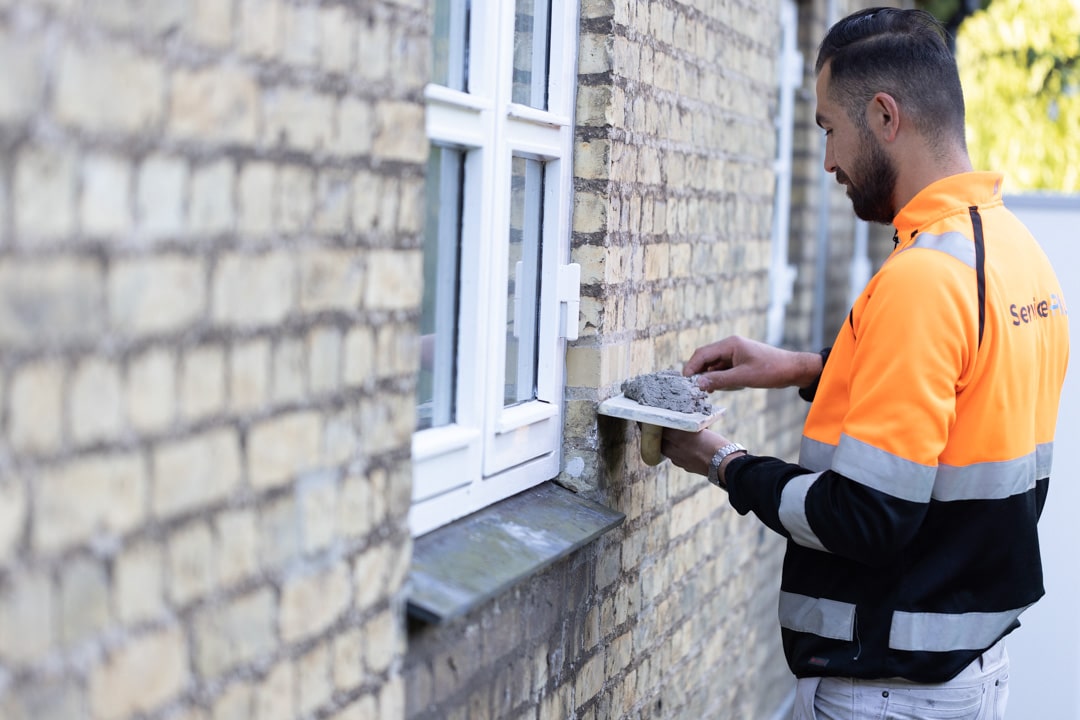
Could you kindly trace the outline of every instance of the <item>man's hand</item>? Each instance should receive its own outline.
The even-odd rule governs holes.
[[[671,459],[675,465],[689,472],[707,476],[711,460],[718,450],[729,443],[729,439],[709,430],[703,430],[699,432],[690,432],[664,428],[661,446],[662,454]]]
[[[816,353],[788,351],[739,336],[732,336],[699,348],[693,354],[682,370],[684,376],[696,376],[699,387],[708,392],[719,390],[736,390],[746,388],[760,388],[807,387],[821,374],[823,366],[821,356]]]

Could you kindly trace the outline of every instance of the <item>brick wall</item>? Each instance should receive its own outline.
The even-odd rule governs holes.
[[[0,7],[0,358],[0,716],[6,719],[401,717],[403,712],[401,586],[409,563],[408,506],[424,162],[426,158],[421,91],[427,72],[427,7],[418,0],[345,3],[296,0],[1,0]]]

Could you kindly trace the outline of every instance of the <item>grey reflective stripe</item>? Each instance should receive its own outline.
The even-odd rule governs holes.
[[[976,255],[974,241],[960,232],[948,232],[940,235],[925,233],[919,234],[913,244],[904,250],[921,248],[939,251],[947,254],[959,260],[972,268],[976,268]]]
[[[846,435],[842,435],[831,465],[834,471],[863,485],[900,499],[924,503],[930,500],[937,468],[916,463],[879,449]]]
[[[1042,479],[1049,478],[1051,474],[1053,455],[1053,442],[1036,445],[1036,479]]]
[[[805,507],[806,496],[810,488],[819,477],[821,473],[799,475],[792,479],[784,486],[778,511],[779,520],[788,531],[793,541],[800,545],[824,552],[828,551],[810,527],[806,514]]]
[[[1037,463],[1036,454],[1032,454],[1010,461],[980,463],[962,467],[943,465],[939,466],[932,495],[935,500],[947,502],[962,500],[994,500],[1006,498],[1026,492],[1034,488],[1037,479],[1036,468]]]
[[[831,467],[832,461],[836,446],[811,439],[803,436],[801,442],[799,461],[800,465],[815,472],[823,472]]]
[[[854,638],[855,605],[842,602],[781,591],[779,595],[779,603],[778,614],[781,627],[791,630],[849,642]]]
[[[893,650],[940,652],[983,649],[991,646],[1030,605],[1021,608],[1000,612],[977,612],[957,614],[894,612],[891,624],[889,646]]]

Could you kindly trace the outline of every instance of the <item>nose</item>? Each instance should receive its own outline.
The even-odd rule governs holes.
[[[838,168],[838,166],[835,160],[832,145],[831,137],[826,136],[825,142],[824,165],[824,169],[829,173],[835,173]]]

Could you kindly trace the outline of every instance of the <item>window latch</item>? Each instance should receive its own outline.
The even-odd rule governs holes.
[[[578,263],[558,266],[557,294],[560,307],[560,336],[572,341],[578,339],[578,320],[580,304],[580,286],[581,268]]]

